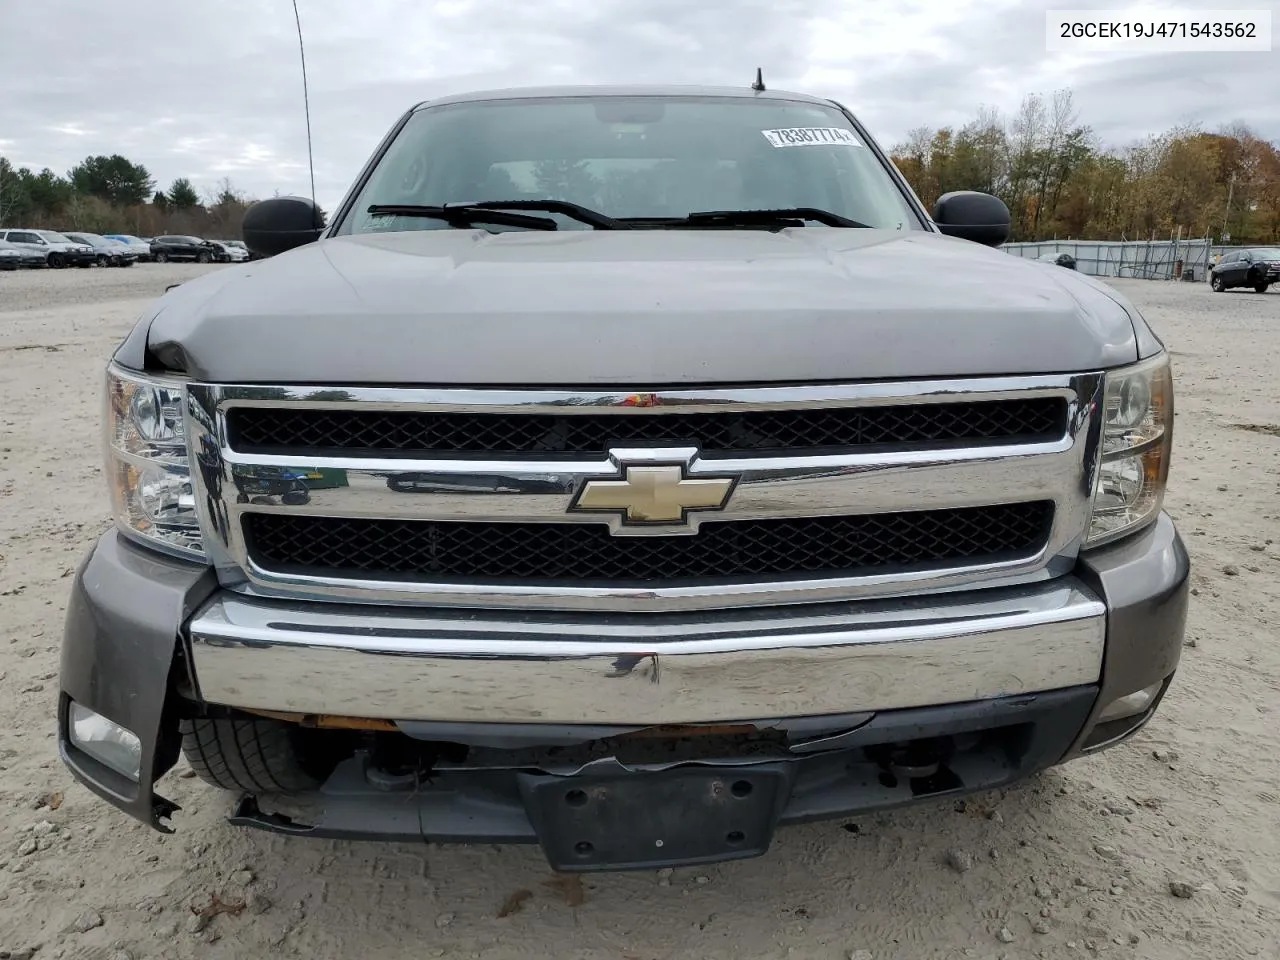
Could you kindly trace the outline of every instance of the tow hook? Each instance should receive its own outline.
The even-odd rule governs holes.
[[[916,796],[952,790],[962,785],[960,779],[947,765],[948,753],[946,740],[925,739],[889,745],[876,749],[870,758],[877,762],[881,770],[880,781],[884,787],[894,789],[905,782]]]

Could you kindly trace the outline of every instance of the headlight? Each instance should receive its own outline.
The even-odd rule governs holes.
[[[184,388],[181,382],[126,373],[112,364],[107,372],[106,447],[108,479],[116,522],[124,533],[149,544],[186,557],[203,557],[193,485],[190,477],[183,419]]]
[[[1136,531],[1156,518],[1162,507],[1169,466],[1173,420],[1173,386],[1168,353],[1161,353],[1156,358],[1106,373],[1102,418],[1101,460],[1094,485],[1091,522],[1084,546],[1096,546]]]

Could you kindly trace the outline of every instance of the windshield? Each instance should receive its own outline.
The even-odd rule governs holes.
[[[1269,260],[1280,259],[1280,248],[1262,248],[1251,251],[1254,258],[1257,259]]]
[[[41,231],[40,234],[46,241],[54,243],[72,243],[70,239],[62,234],[51,231]]]
[[[428,108],[415,113],[402,128],[359,193],[338,234],[451,228],[445,220],[368,214],[370,205],[441,205],[453,202],[512,200],[566,200],[616,218],[681,218],[695,211],[818,208],[877,228],[900,230],[923,228],[891,176],[838,108],[811,103],[744,97],[581,97],[468,102]],[[559,229],[592,229],[589,225],[555,213]],[[483,225],[492,230],[513,228]]]

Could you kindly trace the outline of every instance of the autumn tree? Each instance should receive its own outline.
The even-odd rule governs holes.
[[[1069,237],[1100,239],[1148,239],[1153,236],[1218,236],[1226,231],[1238,242],[1275,243],[1280,236],[1280,149],[1239,123],[1209,134],[1194,126],[1178,127],[1120,148],[1102,148],[1090,127],[1080,121],[1070,91],[1058,91],[1047,99],[1035,93],[1026,97],[1010,119],[990,108],[980,108],[973,120],[957,130],[916,127],[891,152],[893,160],[927,205],[948,190],[971,189],[998,195],[1011,209],[1013,240],[1028,240]]]

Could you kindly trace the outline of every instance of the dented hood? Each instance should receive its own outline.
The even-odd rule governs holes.
[[[442,229],[328,238],[268,260],[227,267],[166,292],[122,351],[122,363],[145,345],[165,366],[204,381],[425,385],[651,385],[795,382],[1073,372],[1121,365],[1138,358],[1140,329],[1108,287],[1056,266],[1028,261],[977,244],[924,232],[797,228],[774,233],[758,230],[505,232]]]

